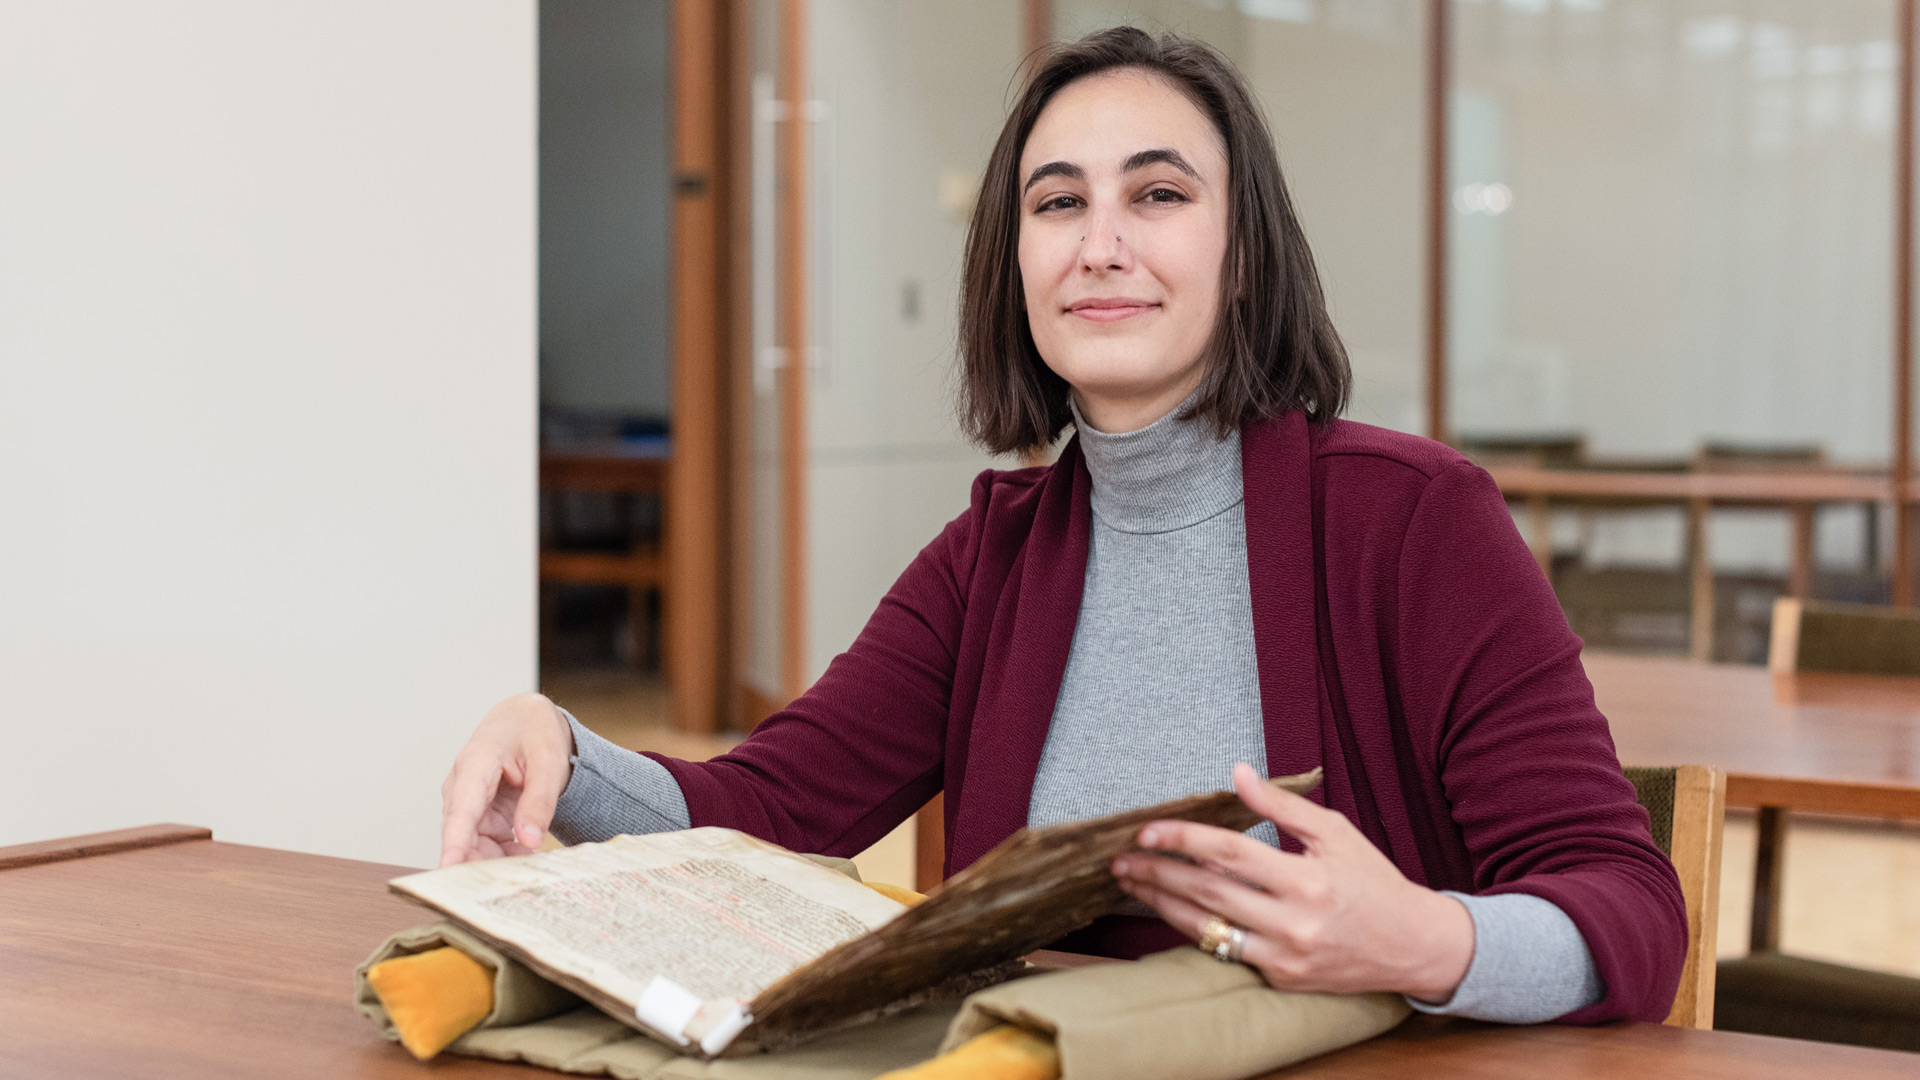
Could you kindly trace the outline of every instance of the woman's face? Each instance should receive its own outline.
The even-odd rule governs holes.
[[[1219,312],[1221,270],[1227,247],[1228,166],[1223,140],[1207,116],[1163,78],[1135,69],[1122,69],[1080,79],[1059,90],[1039,116],[1021,154],[1019,260],[1032,335],[1046,364],[1072,386],[1080,410],[1096,429],[1112,432],[1137,430],[1164,415],[1199,385],[1204,351]]]

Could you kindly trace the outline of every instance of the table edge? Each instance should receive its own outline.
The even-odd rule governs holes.
[[[1867,817],[1920,819],[1920,786],[1874,781],[1792,777],[1728,771],[1727,805],[1749,808],[1776,807],[1793,810]]]
[[[92,857],[126,851],[197,841],[211,841],[213,833],[209,828],[168,823],[162,823],[117,830],[0,847],[0,871]]]

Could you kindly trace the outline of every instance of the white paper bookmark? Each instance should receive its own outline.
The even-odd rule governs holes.
[[[687,1045],[690,1041],[683,1033],[703,1004],[699,997],[678,983],[657,974],[648,984],[635,1007],[636,1017],[643,1023],[675,1040],[681,1045]]]

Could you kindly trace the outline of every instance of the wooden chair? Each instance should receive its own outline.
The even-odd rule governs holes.
[[[1769,647],[1769,669],[1779,675],[1799,671],[1825,671],[1870,674],[1920,675],[1920,611],[1870,605],[1800,600],[1785,596],[1775,601]]]
[[[1909,1051],[1920,1051],[1920,979],[1855,968],[1769,950],[1720,962],[1716,1002],[1720,1030]]]
[[[1456,436],[1454,443],[1457,449],[1484,464],[1503,464],[1550,468],[1579,468],[1585,463],[1586,451],[1584,434],[1579,432],[1547,432],[1528,434],[1469,433]]]
[[[1823,472],[1829,468],[1824,448],[1817,444],[1727,441],[1706,441],[1695,451],[1693,471],[1716,474],[1767,474]],[[1711,562],[1708,536],[1713,506],[1705,499],[1694,499],[1688,509],[1688,537],[1694,640],[1690,653],[1695,660],[1730,659],[1746,660],[1750,657],[1718,655],[1715,646],[1717,604],[1715,575]],[[1789,501],[1780,506],[1788,515],[1792,536],[1786,593],[1796,597],[1807,597],[1812,585],[1815,504],[1803,501]]]
[[[1699,766],[1631,767],[1624,770],[1635,787],[1638,801],[1648,811],[1654,839],[1673,862],[1681,884],[1687,912],[1688,945],[1681,983],[1665,1024],[1707,1030],[1714,1026],[1717,970],[1715,956],[1725,798],[1725,774],[1717,769]]]
[[[1695,455],[1695,467],[1701,471],[1718,472],[1760,472],[1805,471],[1824,469],[1828,465],[1824,447],[1818,444],[1724,441],[1709,441],[1702,443]]]
[[[1786,811],[1762,807],[1760,821],[1762,870],[1756,876],[1776,883],[1765,890],[1757,884],[1750,954],[1719,963],[1716,1002],[1719,1025],[1724,1030],[1920,1052],[1920,980],[1790,955],[1779,950],[1777,902],[1778,852]],[[1810,671],[1920,676],[1920,613],[1870,605],[1806,601],[1784,597],[1775,601],[1768,665],[1778,676]]]

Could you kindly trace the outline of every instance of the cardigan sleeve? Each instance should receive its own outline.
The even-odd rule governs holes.
[[[1586,942],[1606,991],[1603,998],[1562,1018],[1565,1023],[1591,1023],[1621,1018],[1658,1021],[1669,1012],[1687,949],[1687,920],[1677,875],[1651,837],[1648,817],[1622,772],[1605,718],[1598,710],[1580,659],[1581,642],[1571,631],[1550,586],[1516,531],[1501,494],[1484,471],[1460,461],[1431,478],[1411,517],[1399,557],[1396,641],[1402,699],[1418,753],[1428,754],[1472,862],[1474,893],[1527,893],[1552,902],[1571,918]]]
[[[701,763],[648,754],[668,769],[684,795],[692,825],[730,827],[797,851],[848,857],[866,849],[942,790],[946,732],[959,639],[965,616],[965,588],[995,475],[988,471],[975,480],[971,507],[925,547],[895,582],[849,649],[834,659],[816,683],[789,706],[764,720],[745,741],[728,753]]]

